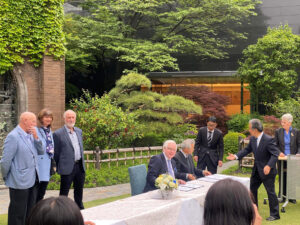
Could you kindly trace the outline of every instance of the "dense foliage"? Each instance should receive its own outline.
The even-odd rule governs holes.
[[[64,44],[65,40],[62,28],[64,18],[63,13],[63,0],[44,0],[26,1],[2,0],[0,2],[0,75],[11,69],[15,63],[23,63],[25,58],[31,62],[36,66],[40,66],[44,54],[55,56],[54,58],[59,59],[64,55],[65,51]]]
[[[190,115],[188,119],[189,119],[190,123],[196,124],[199,127],[206,126],[206,122],[209,116],[215,116],[217,119],[218,127],[223,133],[227,133],[227,127],[226,123],[229,118],[226,112],[225,107],[229,102],[229,97],[220,95],[212,91],[208,87],[204,86],[195,87],[195,86],[178,86],[176,87],[170,87],[169,92],[182,96],[188,99],[192,100],[196,103],[202,106],[203,111],[203,115],[196,114]]]
[[[188,137],[196,135],[196,127],[190,124],[186,124],[182,115],[183,114],[202,114],[201,106],[196,105],[193,101],[186,99],[181,96],[173,95],[163,95],[155,92],[149,91],[151,84],[150,80],[146,76],[134,73],[129,74],[121,77],[121,79],[116,82],[116,87],[109,92],[109,96],[116,101],[117,105],[123,108],[123,110],[128,110],[133,113],[137,118],[138,122],[144,126],[144,132],[147,142],[151,140],[156,143],[159,141],[172,138],[179,142]],[[142,144],[143,142],[137,140],[137,143]],[[143,87],[143,91],[141,91],[141,86]]]
[[[239,143],[238,141],[239,137],[243,138],[247,137],[244,134],[236,132],[229,131],[224,137],[224,158],[226,158],[227,157],[229,153],[234,154],[236,154],[239,150]]]
[[[103,92],[111,89],[124,70],[128,70],[146,73],[150,71],[178,70],[177,56],[186,54],[198,56],[204,58],[224,58],[227,54],[227,50],[235,45],[236,40],[246,38],[246,34],[239,31],[238,27],[250,17],[255,14],[254,10],[258,0],[241,0],[237,1],[219,0],[132,0],[117,0],[113,1],[103,0],[87,0],[83,2],[84,16],[75,15],[67,16],[65,26],[67,42],[66,68],[68,80],[74,84],[83,87],[91,81],[95,81],[94,91]],[[102,86],[99,91],[99,84],[107,84]]]
[[[97,95],[93,97],[85,90],[82,97],[78,99],[74,99],[70,104],[77,114],[77,124],[83,131],[83,138],[86,149],[94,150],[97,145],[101,149],[108,149],[113,148],[130,146],[133,140],[141,136],[141,129],[136,120],[137,118],[134,114],[124,111],[119,107],[115,105],[108,95],[103,95],[101,98]]]
[[[280,99],[288,99],[292,94],[295,88],[298,75],[297,70],[300,65],[300,36],[293,34],[291,29],[286,25],[284,26],[279,26],[278,28],[268,29],[268,33],[263,37],[258,40],[256,44],[248,46],[248,48],[243,51],[244,58],[240,63],[240,67],[238,70],[239,75],[245,82],[249,83],[249,87],[251,92],[251,103],[256,106],[256,111],[258,111],[259,104],[274,103]]]

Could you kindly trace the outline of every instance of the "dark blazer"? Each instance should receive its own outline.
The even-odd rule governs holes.
[[[207,135],[207,127],[201,127],[199,130],[197,137],[195,141],[195,147],[194,156],[198,156],[198,161],[202,161],[200,160],[205,156],[206,152],[209,152],[209,155],[211,159],[214,163],[218,163],[219,160],[223,162],[223,156],[224,148],[223,137],[222,132],[218,129],[214,129],[213,137],[211,142],[211,146],[209,147],[208,148]]]
[[[254,137],[251,137],[248,146],[239,152],[237,154],[238,159],[240,159],[247,155],[251,152],[253,152],[255,157],[254,166],[252,171],[252,175],[254,174],[255,170],[258,170],[259,175],[261,179],[265,179],[274,176],[276,176],[277,172],[276,168],[276,164],[280,152],[275,143],[274,139],[268,135],[264,134],[263,135],[260,141],[258,148],[256,148],[256,142]],[[267,176],[265,175],[263,170],[266,165],[269,165],[271,168],[270,172]]]
[[[57,169],[58,174],[63,175],[67,175],[71,174],[75,163],[75,160],[74,149],[70,138],[65,127],[63,125],[63,127],[57,130],[53,133],[53,137],[55,145],[54,152],[55,150],[54,158],[56,163]],[[85,171],[84,156],[83,151],[82,130],[76,127],[74,127],[74,131],[75,131],[79,141],[81,156],[82,160],[82,167]]]
[[[184,155],[181,151],[178,151],[174,157],[175,158],[173,158],[176,163],[177,174],[178,173],[186,182],[188,179],[186,177],[187,174],[191,174],[196,175],[197,178],[202,177],[203,177],[203,171],[199,169],[195,168],[192,156],[190,154],[186,159]],[[189,165],[188,163],[189,160]]]
[[[157,189],[155,186],[155,182],[156,178],[160,175],[168,172],[167,163],[165,159],[165,157],[163,153],[161,153],[161,154],[153,156],[152,156],[148,165],[148,169],[146,181],[146,185],[144,189],[144,193],[145,192],[151,191]],[[176,165],[175,161],[172,159],[171,161],[175,176],[178,179],[184,179],[177,172]]]
[[[290,144],[290,150],[291,154],[300,154],[300,131],[294,128],[293,127],[291,131]],[[275,131],[275,141],[280,151],[284,153],[285,151],[284,134],[285,130],[282,128],[280,128]]]

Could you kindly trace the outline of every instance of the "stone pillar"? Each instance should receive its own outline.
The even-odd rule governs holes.
[[[19,64],[14,67],[13,72],[17,85],[17,100],[18,116],[25,111],[31,111],[37,115],[40,110],[44,108],[49,108],[53,112],[54,116],[53,128],[54,130],[58,128],[63,125],[63,120],[62,116],[65,109],[65,60],[55,60],[50,56],[44,56],[43,61],[41,66],[37,68],[27,61],[23,64]]]

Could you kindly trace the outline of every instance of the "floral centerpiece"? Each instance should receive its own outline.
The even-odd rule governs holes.
[[[178,188],[178,180],[173,178],[171,175],[167,174],[162,174],[157,178],[156,178],[155,182],[155,186],[160,190],[163,199],[170,199],[172,196],[173,190]]]

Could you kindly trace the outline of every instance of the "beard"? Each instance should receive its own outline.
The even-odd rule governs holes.
[[[75,124],[76,123],[66,123],[66,126],[70,128],[74,128]]]

